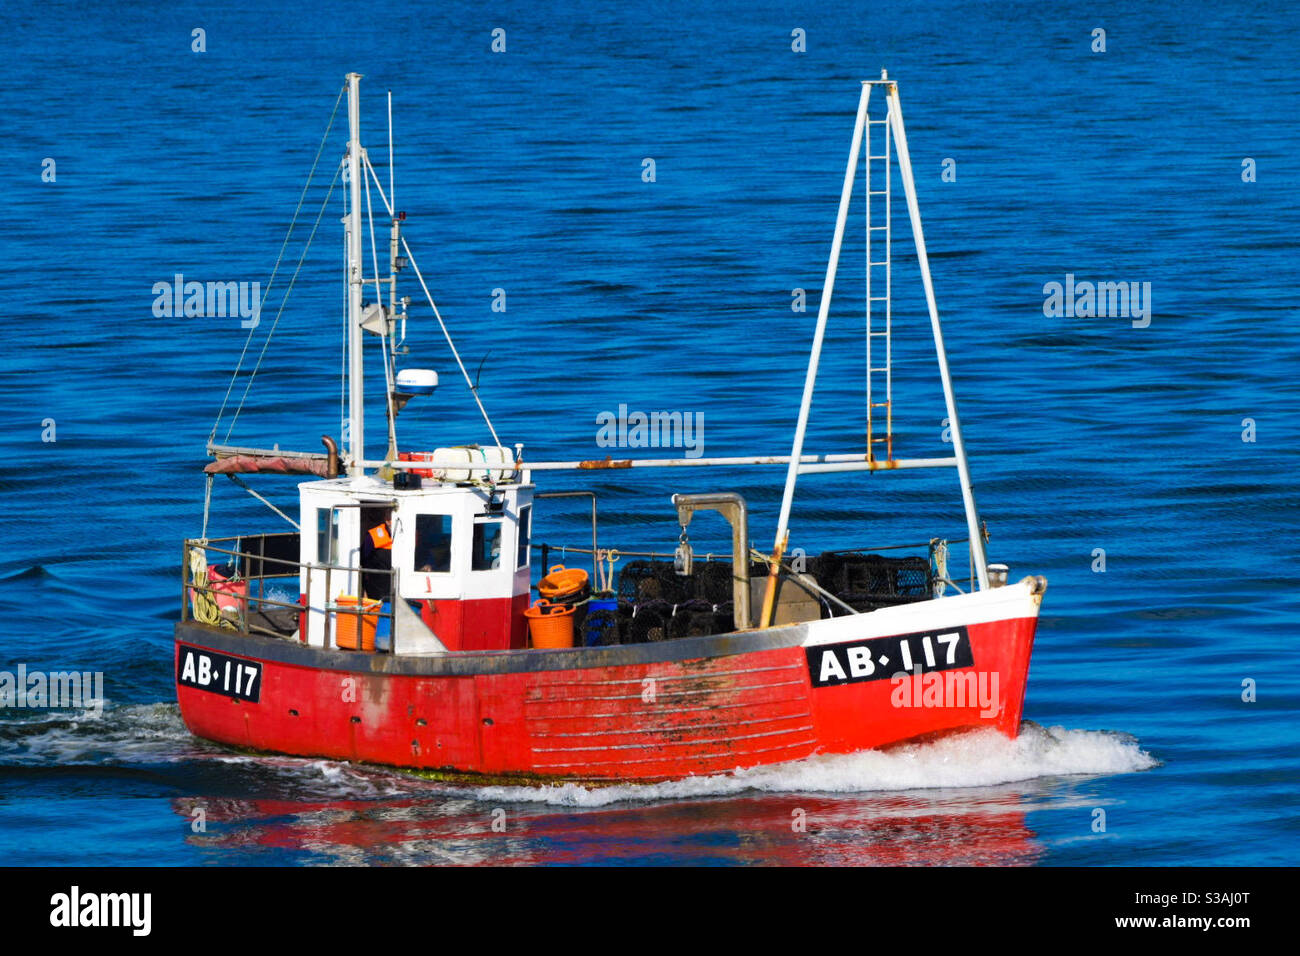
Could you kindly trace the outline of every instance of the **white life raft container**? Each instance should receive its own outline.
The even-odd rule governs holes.
[[[516,473],[513,451],[505,447],[470,445],[436,449],[430,458],[434,478],[447,482],[504,481],[512,479]]]

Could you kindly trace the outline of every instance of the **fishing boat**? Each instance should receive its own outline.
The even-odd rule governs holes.
[[[342,444],[324,436],[322,452],[281,451],[208,442],[203,533],[185,542],[174,661],[179,709],[191,733],[233,748],[371,763],[456,778],[599,783],[672,779],[886,747],[983,727],[1014,737],[1020,727],[1032,644],[1046,580],[1035,575],[1011,583],[1006,566],[988,562],[943,341],[896,82],[885,76],[863,81],[792,447],[749,456],[541,461],[501,442],[414,259],[393,196],[391,98],[387,190],[360,141],[360,75],[351,73],[334,107],[347,97],[348,143],[337,173],[345,187],[347,411]],[[811,552],[805,539],[792,546],[791,507],[800,477],[834,473],[859,482],[866,474],[921,468],[954,469],[965,512],[965,542],[930,537],[924,546]],[[785,474],[772,548],[752,547],[747,503],[734,491],[670,496],[681,535],[659,552],[620,552],[600,537],[596,491],[539,490],[542,480],[578,471],[586,479],[617,478],[628,469],[718,469],[720,473],[754,467]],[[861,165],[866,217],[866,425],[863,446],[836,453],[805,453],[804,443],[849,211]],[[902,185],[951,431],[951,456],[933,458],[896,457],[893,426],[892,207],[895,177]],[[410,402],[428,402],[440,383],[432,369],[402,368],[410,298],[398,295],[399,274],[413,274],[486,427],[484,442],[421,451],[398,448],[397,415]],[[209,537],[212,484],[224,474],[270,506],[293,530]],[[534,510],[550,499],[581,495],[591,506],[592,543],[534,541]],[[388,446],[381,457],[366,452],[364,360],[384,368]],[[695,555],[687,530],[698,512],[718,512],[731,526],[732,554],[712,561]],[[296,518],[243,481],[251,474],[300,476]],[[971,573],[953,581],[947,550],[964,546]]]

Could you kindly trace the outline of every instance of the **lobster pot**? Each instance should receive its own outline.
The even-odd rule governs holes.
[[[824,553],[809,559],[809,569],[814,575],[822,586],[832,593],[838,593],[844,590],[843,566],[844,562],[844,556],[836,553]]]
[[[842,564],[843,589],[848,593],[871,595],[885,595],[894,593],[892,582],[893,575],[886,559],[876,555],[869,555],[860,557],[856,556]]]
[[[697,599],[678,606],[669,626],[670,636],[676,638],[708,636],[716,633],[716,617],[713,602]]]
[[[911,557],[898,560],[893,566],[893,576],[891,582],[896,594],[908,601],[921,601],[930,599],[933,594],[933,574],[929,558]]]
[[[655,601],[665,601],[671,604],[681,603],[694,597],[692,579],[677,575],[672,562],[639,560],[630,562],[619,570],[618,595],[620,599],[639,605]]]
[[[633,643],[630,636],[630,626],[637,609],[636,605],[628,601],[618,600],[617,607],[619,634],[619,642],[623,644]]]
[[[733,566],[731,562],[719,561],[709,561],[694,565],[694,595],[696,599],[707,602],[711,605],[718,604],[731,600],[733,596]]]
[[[671,638],[670,629],[672,618],[672,605],[662,601],[654,601],[644,604],[638,605],[628,625],[626,642],[635,644],[660,642]]]
[[[593,602],[581,627],[584,646],[612,646],[620,643],[620,634],[621,618],[616,607],[608,606],[595,607],[598,603],[602,605],[611,605],[615,602]]]
[[[821,584],[856,610],[865,611],[928,599],[932,593],[932,575],[928,559],[915,556],[895,558],[857,552],[824,553],[813,560],[814,572]],[[847,613],[843,608],[835,607],[831,612],[836,616]]]
[[[638,560],[626,563],[619,568],[617,574],[617,594],[620,601],[634,604],[639,603],[639,599],[650,600],[649,588],[644,587],[642,582],[653,578],[653,562]]]

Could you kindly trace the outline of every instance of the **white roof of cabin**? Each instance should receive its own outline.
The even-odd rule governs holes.
[[[323,493],[372,498],[379,496],[386,498],[401,499],[482,491],[487,490],[480,486],[464,482],[445,482],[424,478],[421,489],[395,489],[391,483],[370,475],[360,476],[344,476],[334,479],[321,479],[302,482],[298,485],[299,491],[311,493]],[[498,491],[535,487],[531,484],[512,483],[497,483],[494,487]]]

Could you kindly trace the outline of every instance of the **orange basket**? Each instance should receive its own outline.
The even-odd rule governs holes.
[[[546,649],[573,647],[573,628],[574,608],[570,606],[555,604],[543,599],[526,609],[524,613],[528,623],[532,647]]]
[[[358,609],[358,597],[340,594],[333,609],[336,613],[335,640],[336,646],[341,649],[358,650],[373,652],[375,648],[375,638],[379,615],[370,611],[378,611],[383,602],[375,599],[366,599],[364,603],[364,614],[353,613],[353,609]],[[357,629],[359,619],[361,626],[360,646],[358,647]]]
[[[541,597],[548,600],[552,600],[576,594],[588,583],[588,573],[582,569],[568,569],[563,565],[556,565],[551,568],[546,576],[542,578],[538,585],[538,592]]]

